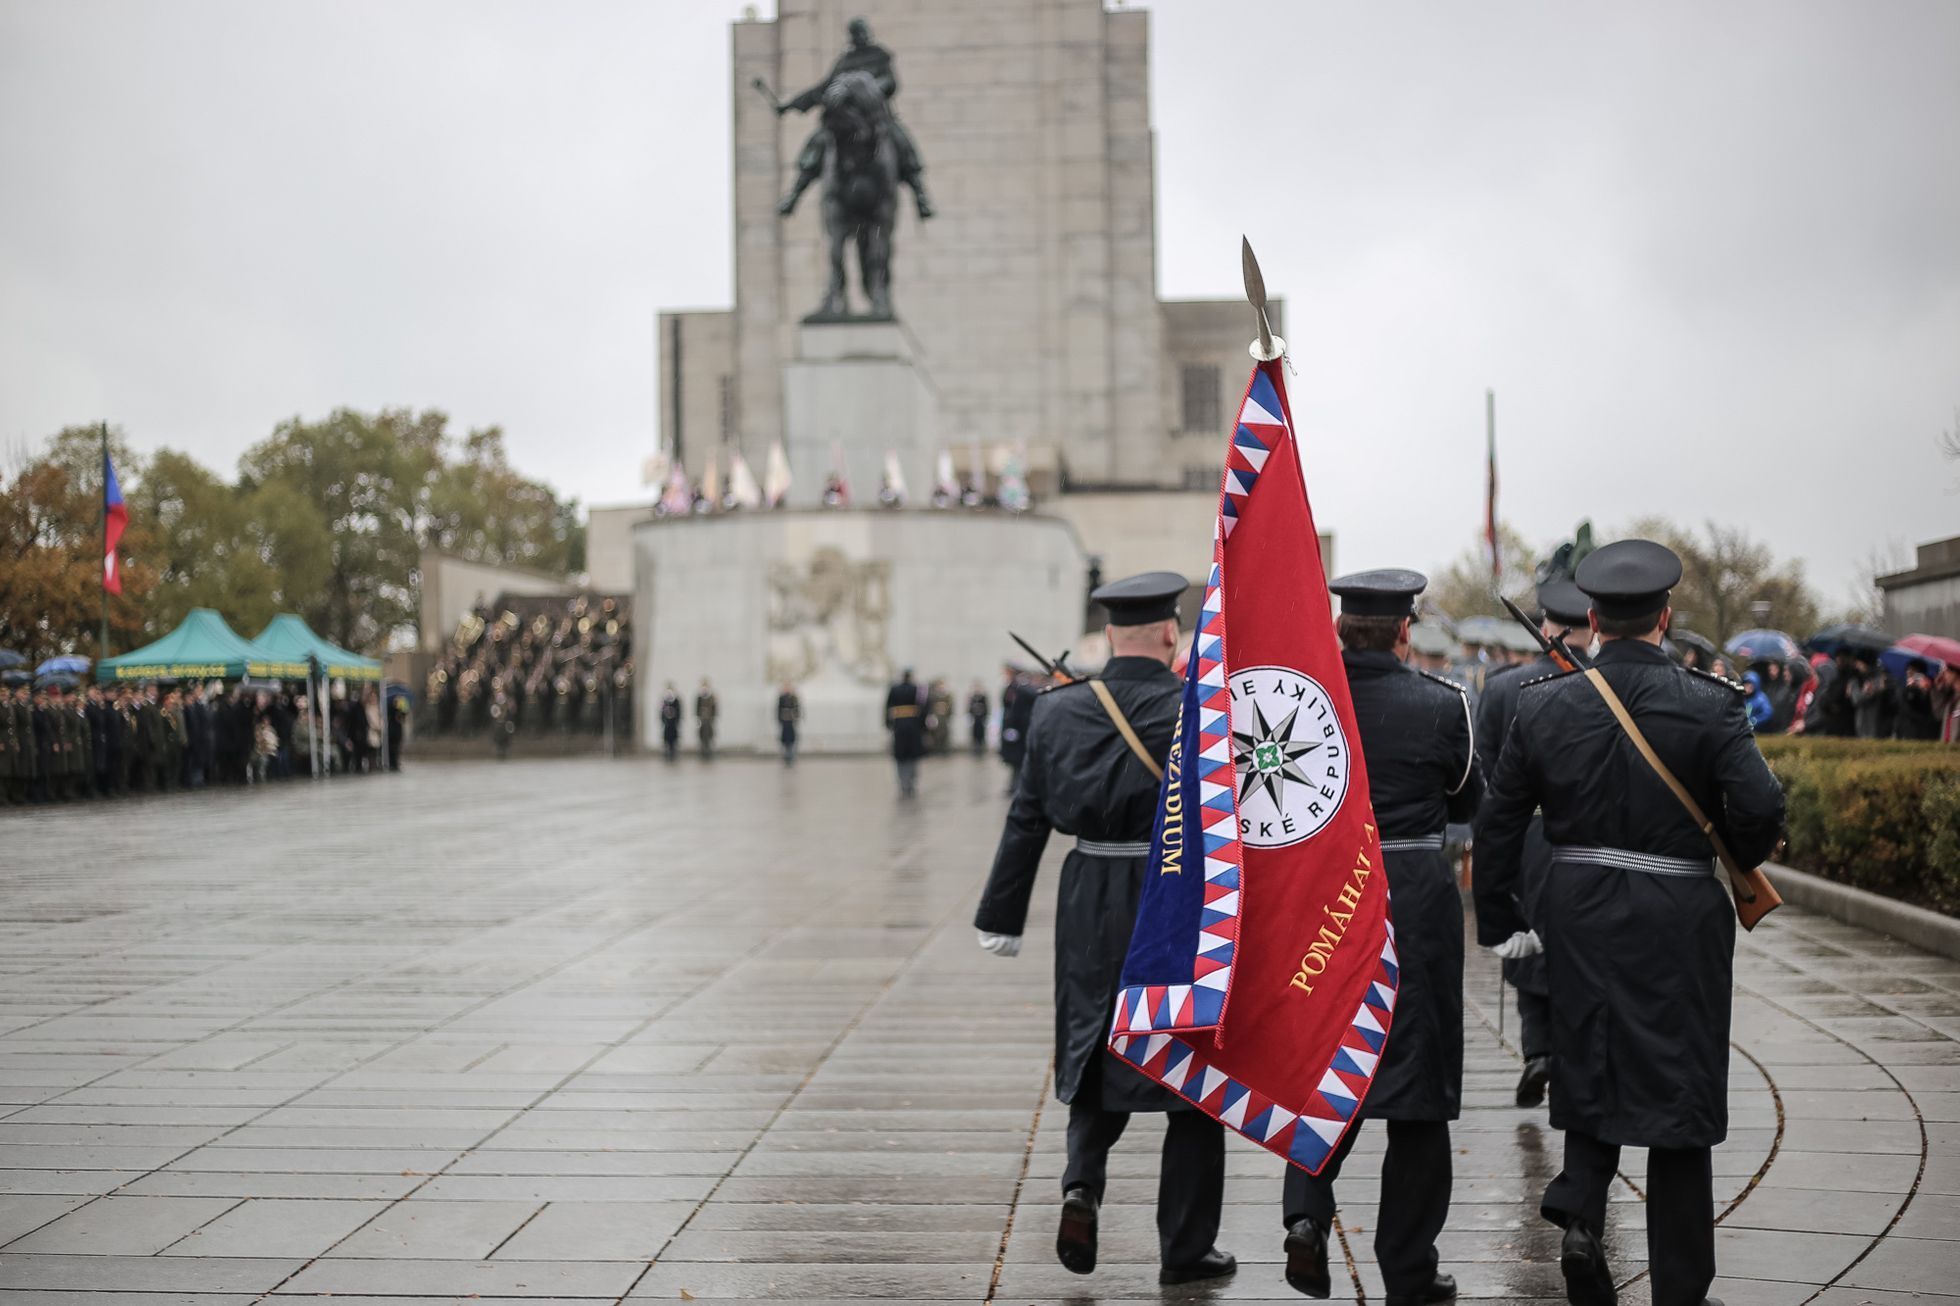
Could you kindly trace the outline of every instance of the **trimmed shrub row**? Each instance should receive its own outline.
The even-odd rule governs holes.
[[[1785,789],[1788,802],[1788,845],[1780,860],[1798,869],[1949,915],[1960,915],[1960,748],[1939,744],[1793,736],[1760,737],[1764,755]]]

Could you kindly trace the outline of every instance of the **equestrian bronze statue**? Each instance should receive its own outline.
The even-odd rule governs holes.
[[[916,145],[889,107],[898,85],[890,52],[872,41],[867,23],[859,17],[849,24],[851,45],[835,63],[824,81],[786,102],[773,102],[778,114],[821,108],[820,122],[799,154],[797,178],[777,208],[786,217],[809,186],[821,179],[822,215],[830,249],[830,282],[824,298],[812,320],[851,317],[846,290],[845,252],[848,241],[856,243],[860,276],[871,319],[891,318],[890,261],[899,185],[910,185],[921,220],[933,216]],[[768,87],[758,79],[755,86],[769,96]]]

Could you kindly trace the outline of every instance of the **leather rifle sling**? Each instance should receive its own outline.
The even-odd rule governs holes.
[[[1583,674],[1612,713],[1643,759],[1674,795],[1703,835],[1709,839],[1717,859],[1727,874],[1739,918],[1747,929],[1753,929],[1756,923],[1781,903],[1781,898],[1760,871],[1745,871],[1738,863],[1722,838],[1694,798],[1659,758],[1623,703],[1597,668],[1587,668]]]
[[[1102,679],[1091,677],[1088,682],[1108,717],[1134,755],[1158,781],[1162,781],[1165,773],[1162,765],[1149,754]]]

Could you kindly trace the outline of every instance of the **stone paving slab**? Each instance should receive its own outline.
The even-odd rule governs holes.
[[[1234,1139],[1221,1241],[1243,1264],[1230,1283],[1159,1290],[1153,1213],[1159,1122],[1140,1118],[1112,1159],[1101,1268],[1088,1280],[1062,1272],[1052,1255],[1066,1111],[1047,1099],[1052,878],[1044,879],[1024,956],[1010,963],[979,953],[966,923],[1000,825],[1000,768],[964,757],[930,763],[920,801],[899,803],[883,761],[820,759],[793,770],[734,758],[710,766],[588,760],[413,766],[401,776],[0,816],[0,1302],[8,1306],[228,1306],[331,1295],[337,1305],[697,1300],[995,1302],[1295,1301],[1279,1278],[1278,1162]],[[1715,1154],[1721,1294],[1731,1306],[1960,1304],[1960,964],[1789,908],[1739,943],[1730,1140]],[[1555,1234],[1534,1209],[1560,1148],[1543,1115],[1511,1106],[1517,1054],[1497,1032],[1495,965],[1473,949],[1467,974],[1465,1112],[1455,1128],[1456,1200],[1440,1248],[1467,1301],[1562,1301]],[[1364,1132],[1343,1182],[1336,1300],[1380,1301],[1373,1247],[1381,1138]],[[1642,1154],[1629,1148],[1606,1235],[1627,1306],[1646,1304]]]

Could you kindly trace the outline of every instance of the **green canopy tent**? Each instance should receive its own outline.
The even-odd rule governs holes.
[[[232,630],[217,611],[196,607],[170,633],[148,645],[119,656],[98,661],[95,670],[97,681],[235,679],[250,675],[272,675],[247,642]]]
[[[377,682],[383,677],[381,661],[353,653],[321,637],[298,614],[284,613],[276,616],[251,643],[252,649],[262,658],[295,668],[289,678],[301,678],[307,675],[311,659],[317,659],[320,670],[330,679]]]
[[[326,716],[327,702],[326,683],[334,679],[359,682],[381,682],[382,662],[351,652],[321,637],[298,614],[284,613],[277,615],[251,643],[250,648],[266,664],[290,669],[271,673],[290,679],[306,679],[309,684],[309,712],[315,716],[312,731],[315,742],[314,775],[325,775],[325,742],[330,732]],[[387,763],[385,720],[382,755],[384,768]]]

